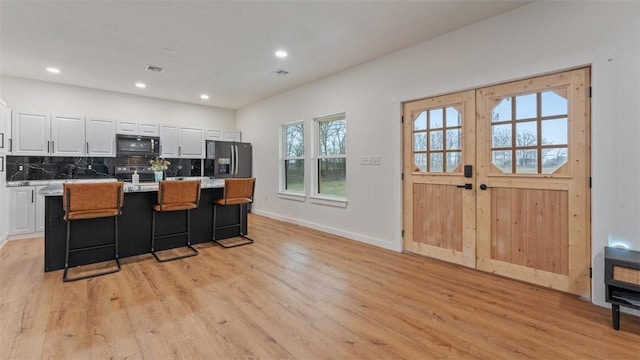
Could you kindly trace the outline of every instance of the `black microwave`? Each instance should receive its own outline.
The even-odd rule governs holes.
[[[159,137],[129,135],[128,135],[117,135],[117,144],[116,142],[117,155],[134,155],[155,156],[159,156],[160,152],[160,141]]]

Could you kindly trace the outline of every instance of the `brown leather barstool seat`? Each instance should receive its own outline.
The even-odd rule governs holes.
[[[239,246],[250,244],[255,241],[248,237],[244,232],[243,220],[247,210],[247,205],[253,202],[255,187],[255,178],[229,178],[225,180],[223,197],[218,199],[214,200],[213,220],[213,241],[225,248],[229,248]],[[239,223],[222,226],[217,226],[216,210],[218,206],[233,206],[237,205],[239,209]],[[240,235],[243,241],[236,241],[232,239],[216,239],[216,230],[227,228],[234,228],[238,226]]]
[[[118,218],[122,213],[122,208],[124,199],[123,182],[103,182],[99,183],[63,183],[63,206],[65,214],[66,228],[65,263],[63,277],[63,281],[73,281],[113,273],[120,270],[118,243]],[[79,220],[101,218],[114,217],[114,242],[112,243],[82,247],[70,248],[71,230],[71,222]],[[68,277],[69,263],[69,254],[77,252],[95,250],[109,247],[114,247],[114,258],[117,268],[75,277]]]
[[[190,210],[197,208],[200,196],[200,180],[192,181],[173,180],[171,181],[160,181],[158,191],[157,203],[153,207],[152,230],[152,238],[151,251],[155,258],[160,262],[175,260],[197,255],[198,251],[191,245],[190,238]],[[175,211],[186,211],[186,231],[156,236],[156,214],[163,212],[172,212]],[[180,255],[167,258],[160,258],[155,250],[156,244],[156,240],[166,238],[180,236],[187,236],[186,247],[192,251],[185,255]]]

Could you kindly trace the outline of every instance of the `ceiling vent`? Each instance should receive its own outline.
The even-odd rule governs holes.
[[[147,64],[146,67],[147,70],[154,72],[160,73],[164,71],[164,68],[157,66],[155,66]]]
[[[285,70],[281,69],[277,69],[273,71],[273,73],[280,76],[284,76],[289,74],[289,72]]]

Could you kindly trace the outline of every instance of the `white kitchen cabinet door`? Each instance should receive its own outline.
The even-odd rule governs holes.
[[[208,140],[220,141],[223,140],[223,131],[219,129],[206,129],[205,135],[205,139]]]
[[[11,149],[13,155],[29,155],[44,156],[49,155],[50,148],[51,126],[51,117],[47,114],[43,114],[23,112],[13,112],[12,127],[12,137]]]
[[[9,139],[11,136],[10,125],[11,117],[10,119],[11,110],[6,107],[4,101],[0,100],[0,154],[7,154],[9,151]],[[3,235],[0,231],[0,237]]]
[[[200,158],[204,158],[205,152],[204,134],[204,130],[200,128],[180,127],[180,138],[179,157],[184,158],[190,158],[195,159]]]
[[[138,124],[135,122],[127,120],[118,120],[117,123],[117,131],[116,129],[117,134],[136,135],[138,134]]]
[[[115,140],[116,124],[115,120],[101,118],[87,117],[86,120],[86,153],[88,156],[115,157],[116,153],[115,148]]]
[[[180,144],[179,139],[179,129],[177,126],[169,125],[160,125],[160,142],[161,152],[160,156],[166,158],[179,158],[179,148]]]
[[[50,154],[54,156],[82,156],[86,154],[85,145],[86,145],[85,134],[85,121],[84,117],[78,116],[71,116],[53,115],[51,122],[51,147]]]
[[[139,130],[138,134],[140,135],[147,136],[158,136],[159,132],[158,125],[141,123],[138,128]]]
[[[240,142],[241,140],[241,131],[237,130],[224,130],[223,133],[223,139],[221,140],[228,141],[233,141]]]
[[[45,225],[45,196],[40,194],[40,190],[46,186],[36,186],[35,189],[35,232],[43,232]]]
[[[24,187],[14,187],[10,188],[9,193],[10,200],[9,205],[9,234],[12,235],[30,233],[35,232],[35,187],[31,186]]]

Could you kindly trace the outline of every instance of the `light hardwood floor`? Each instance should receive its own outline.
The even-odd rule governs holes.
[[[171,359],[420,359],[441,358],[464,359],[640,359],[640,322],[638,318],[622,314],[620,331],[612,330],[610,311],[580,300],[574,296],[410,254],[399,254],[305,228],[250,214],[250,232],[256,244],[226,250],[211,244],[198,245],[200,256],[160,264],[150,255],[124,259],[121,273],[63,284],[61,271],[43,274],[43,242],[41,238],[8,242],[0,252],[0,358],[15,359],[57,358],[62,359]]]

